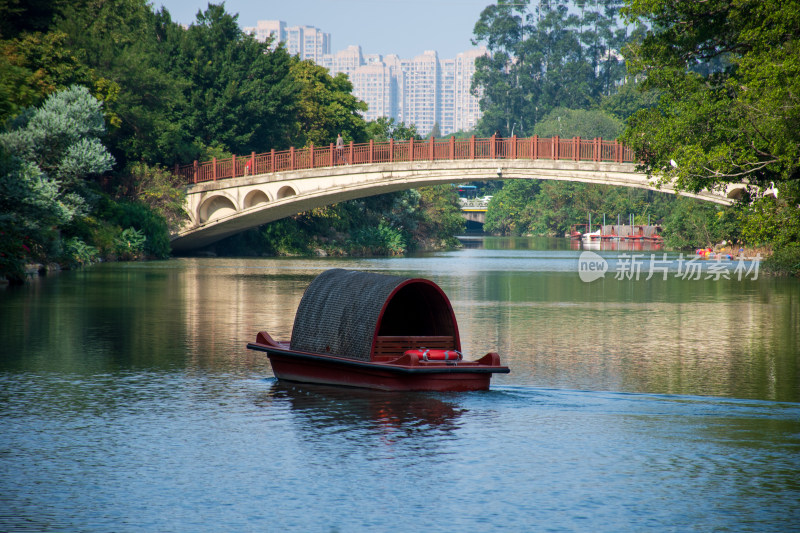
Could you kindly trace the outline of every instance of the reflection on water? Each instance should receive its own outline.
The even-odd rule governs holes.
[[[390,392],[377,393],[369,390],[306,384],[276,383],[257,401],[258,405],[268,408],[275,402],[289,403],[303,431],[307,433],[306,438],[315,441],[345,425],[348,429],[360,428],[377,437],[373,444],[391,445],[402,439],[439,438],[457,428],[458,419],[463,411],[455,402],[442,395]]]
[[[334,531],[727,530],[784,531],[800,521],[800,385],[800,282],[791,279],[687,280],[672,275],[648,280],[604,278],[585,284],[577,274],[578,255],[566,239],[477,239],[460,251],[381,259],[185,259],[151,263],[111,264],[55,276],[0,292],[0,531],[129,531]],[[267,358],[244,347],[260,329],[287,340],[302,292],[315,275],[332,266],[431,278],[445,290],[454,305],[465,352],[472,358],[496,349],[513,372],[493,378],[491,391],[471,393],[388,393],[275,382]],[[625,251],[602,250],[597,252],[613,265]]]

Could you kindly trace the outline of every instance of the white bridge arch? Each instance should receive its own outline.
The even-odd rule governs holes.
[[[309,152],[290,150],[286,159],[275,153],[213,162],[213,167],[194,165],[175,170],[193,182],[187,188],[188,221],[172,240],[173,251],[186,251],[205,246],[230,235],[301,212],[338,202],[429,185],[496,179],[546,179],[631,187],[676,193],[670,185],[662,185],[660,189],[631,163],[622,160],[632,158],[615,143],[606,160],[600,160],[604,147],[613,146],[600,140],[518,139],[510,138],[497,145],[495,139],[473,140],[402,144],[369,145],[369,151],[356,152],[352,144],[341,153],[332,146],[323,150],[311,148],[304,168],[297,169]],[[742,192],[744,185],[733,185],[722,191],[683,195],[729,206]],[[380,147],[389,145],[389,151],[381,156]],[[570,155],[564,147],[565,142],[574,149]],[[459,150],[458,142],[470,144],[463,150]],[[401,148],[415,157],[402,157]],[[559,158],[559,151],[573,158]],[[244,176],[251,168],[257,173]]]

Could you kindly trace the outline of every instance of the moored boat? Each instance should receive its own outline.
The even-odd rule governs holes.
[[[488,389],[492,374],[509,372],[508,367],[501,365],[499,355],[493,351],[474,361],[463,360],[457,323],[450,301],[439,286],[429,280],[336,269],[324,272],[314,279],[305,292],[298,307],[290,341],[276,341],[266,332],[258,333],[255,343],[248,343],[247,348],[267,353],[275,375],[280,380],[350,386],[386,390],[471,391]]]

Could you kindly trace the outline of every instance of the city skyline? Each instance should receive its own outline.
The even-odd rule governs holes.
[[[322,66],[333,75],[340,73],[347,74],[353,85],[353,94],[367,104],[368,108],[363,117],[369,121],[387,117],[415,127],[420,134],[427,135],[438,127],[440,134],[447,135],[460,131],[469,131],[475,128],[481,116],[479,100],[471,90],[476,58],[487,53],[486,48],[474,49],[459,53],[453,58],[440,58],[435,50],[428,50],[411,58],[401,58],[396,54],[364,54],[360,46],[352,45],[334,53],[331,47],[332,35],[319,28],[308,26],[290,26],[283,20],[258,20],[255,26],[242,28],[261,42],[271,39],[275,47],[279,43],[285,46],[289,53]]]
[[[350,46],[360,46],[365,54],[396,55],[405,58],[413,58],[429,50],[435,50],[440,57],[453,58],[458,54],[476,48],[470,42],[474,25],[483,9],[492,3],[488,0],[407,0],[401,4],[384,0],[303,0],[296,2],[258,2],[254,0],[225,0],[226,12],[239,15],[238,22],[241,28],[255,26],[258,20],[283,20],[290,26],[310,26],[319,28],[332,36],[332,50],[343,50]],[[208,0],[153,0],[154,9],[165,7],[176,22],[187,24],[195,22],[197,12],[207,9]]]

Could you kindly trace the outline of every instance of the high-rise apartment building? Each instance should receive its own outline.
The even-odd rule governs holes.
[[[297,26],[287,27],[284,21],[258,21],[256,27],[246,27],[242,30],[254,36],[263,43],[269,36],[274,38],[273,44],[276,45],[280,42],[284,42],[288,52],[292,55],[297,55],[303,60],[311,60],[321,65],[323,55],[331,54],[331,35],[323,32],[317,28],[309,26]]]
[[[247,27],[243,28],[243,31],[252,35],[260,42],[264,42],[271,37],[273,38],[273,46],[277,46],[278,43],[286,40],[286,23],[282,21],[274,20],[258,21],[256,27]]]
[[[485,48],[460,53],[453,59],[440,60],[436,51],[426,51],[412,59],[401,59],[393,54],[385,56],[362,54],[361,46],[350,46],[333,54],[330,51],[331,36],[314,27],[304,26],[287,27],[283,21],[258,21],[257,26],[243,29],[263,42],[269,36],[275,36],[274,42],[284,42],[289,53],[304,59],[310,59],[329,70],[331,74],[345,73],[351,79],[354,94],[369,105],[364,118],[370,121],[382,117],[388,117],[415,127],[422,135],[428,135],[437,123],[442,135],[474,129],[480,118],[479,99],[471,90],[476,58],[488,53]]]

